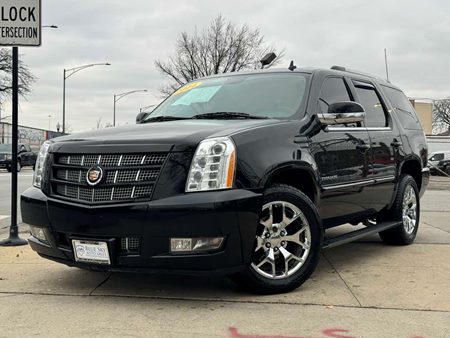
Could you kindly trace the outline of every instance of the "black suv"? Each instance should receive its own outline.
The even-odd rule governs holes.
[[[376,233],[387,243],[401,245],[413,243],[418,229],[420,210],[419,199],[428,184],[427,144],[415,111],[401,90],[385,81],[340,67],[330,69],[264,70],[254,72],[225,74],[201,79],[183,86],[155,109],[150,115],[140,114],[136,125],[62,137],[45,143],[41,149],[36,167],[33,187],[22,193],[21,204],[23,222],[31,225],[30,246],[43,257],[72,266],[99,270],[196,274],[224,273],[250,291],[262,293],[286,292],[299,286],[310,276],[318,263],[320,250]],[[335,237],[328,237],[327,230],[345,223],[364,224],[363,228]]]
[[[34,167],[37,157],[37,153],[33,152],[30,146],[26,144],[18,144],[17,169],[18,172],[20,172],[22,167],[27,166],[32,166],[34,170]],[[0,144],[0,169],[7,169],[8,173],[12,171],[12,162],[13,164],[12,155],[12,144]]]

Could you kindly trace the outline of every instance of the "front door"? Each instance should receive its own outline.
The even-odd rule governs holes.
[[[370,195],[368,191],[372,182],[368,177],[371,159],[370,150],[370,140],[367,130],[359,124],[342,125],[330,126],[312,138],[311,151],[317,165],[321,183],[321,197],[318,207],[320,215],[324,222],[325,226],[331,226],[338,223],[342,223],[352,218],[365,215],[369,206]],[[340,77],[329,77],[324,80],[317,105],[318,113],[326,113],[330,104],[343,101],[353,101],[354,99],[344,79]]]

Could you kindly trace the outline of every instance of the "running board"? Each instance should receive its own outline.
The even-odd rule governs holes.
[[[375,234],[388,229],[401,225],[401,222],[397,221],[392,222],[384,222],[374,225],[369,226],[361,229],[350,232],[334,237],[324,239],[323,248],[330,248],[351,242],[359,239],[369,235]]]

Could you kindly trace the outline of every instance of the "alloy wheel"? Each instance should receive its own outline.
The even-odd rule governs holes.
[[[408,234],[412,234],[416,226],[417,220],[417,197],[415,191],[411,185],[407,185],[403,197],[403,201],[402,216],[403,226],[405,230]]]
[[[311,243],[311,235],[310,226],[303,212],[297,207],[289,202],[281,201],[273,201],[263,206],[259,224],[257,228],[256,243],[251,266],[257,273],[267,278],[274,279],[282,279],[291,276],[301,268],[309,255]]]

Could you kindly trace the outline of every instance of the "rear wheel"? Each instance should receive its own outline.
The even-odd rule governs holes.
[[[267,294],[288,292],[300,286],[312,273],[317,265],[323,238],[323,232],[316,208],[306,195],[294,188],[286,185],[275,185],[266,191],[255,240],[254,251],[252,255],[251,262],[244,271],[231,277],[237,284],[252,292]]]
[[[398,221],[402,222],[400,226],[378,233],[383,242],[394,245],[404,245],[411,244],[415,238],[418,230],[420,214],[420,205],[419,192],[415,181],[410,175],[403,175],[400,179],[394,203],[391,209],[383,214],[383,218],[387,221]]]

